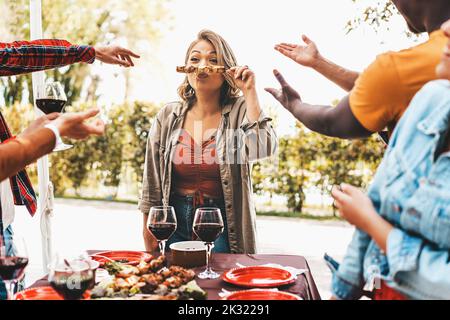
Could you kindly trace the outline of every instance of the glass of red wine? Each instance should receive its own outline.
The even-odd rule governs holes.
[[[172,206],[158,206],[150,208],[150,211],[147,223],[148,228],[158,241],[161,256],[165,256],[165,248],[166,242],[173,234],[176,230],[177,226],[177,221],[175,211]]]
[[[15,243],[6,243],[0,234],[0,279],[4,282],[7,292],[7,296],[9,300],[13,300],[17,283],[23,278],[25,269],[28,264],[28,254],[25,242],[23,238],[15,236],[13,241]]]
[[[79,300],[83,299],[85,292],[92,287],[92,284],[94,280],[94,272],[88,259],[87,254],[81,253],[78,255],[68,255],[56,254],[50,265],[50,270],[48,278],[49,281],[54,290],[65,300]]]
[[[55,112],[60,113],[64,112],[64,108],[67,101],[67,98],[65,93],[63,87],[60,82],[49,82],[45,84],[44,93],[38,92],[36,102],[37,107],[46,114],[54,113]],[[53,151],[63,151],[71,148],[74,146],[64,143],[56,145]]]
[[[198,208],[195,213],[193,225],[193,230],[198,237],[203,241],[204,241],[207,247],[207,265],[206,270],[199,274],[198,277],[201,279],[214,279],[219,277],[220,275],[212,270],[210,263],[211,261],[211,252],[213,245],[214,241],[220,236],[224,229],[224,225],[220,209],[216,208]]]

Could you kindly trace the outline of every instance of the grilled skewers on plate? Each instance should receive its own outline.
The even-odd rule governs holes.
[[[151,295],[153,300],[159,297],[162,299],[206,299],[206,293],[198,286],[194,280],[195,274],[193,270],[187,269],[177,266],[172,266],[165,269],[165,256],[161,256],[148,262],[142,261],[136,266],[132,266],[115,262],[106,262],[104,267],[113,276],[101,282],[92,290],[91,298],[127,298],[135,296],[147,296]]]

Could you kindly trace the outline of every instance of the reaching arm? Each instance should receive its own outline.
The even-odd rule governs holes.
[[[30,164],[46,154],[51,152],[55,145],[55,136],[51,130],[46,128],[40,128],[34,132],[17,138],[4,143],[0,145],[0,181],[12,176]]]
[[[349,70],[342,67],[323,57],[320,53],[315,43],[303,34],[302,39],[305,45],[299,45],[286,43],[282,43],[275,46],[275,49],[282,54],[303,66],[310,67],[324,76],[348,92],[352,90],[359,75],[359,73],[354,71]]]
[[[348,97],[344,98],[336,107],[326,106],[315,106],[303,102],[299,94],[287,83],[279,72],[275,69],[274,73],[282,87],[280,91],[272,88],[267,88],[266,91],[270,93],[290,112],[301,122],[311,130],[327,136],[350,139],[359,138],[364,138],[373,134],[363,126],[356,118],[351,110]]]
[[[93,47],[89,46],[82,46],[74,45],[64,40],[49,40],[24,41],[18,41],[11,43],[0,43],[0,76],[9,76],[60,67],[79,62],[93,63],[95,56],[95,51]]]
[[[34,121],[27,130],[15,139],[10,140],[0,144],[0,181],[10,177],[26,167],[29,164],[35,161],[46,154],[50,153],[54,147],[56,142],[55,133],[50,129],[43,126],[47,124],[52,124],[57,130],[62,137],[67,137],[80,140],[86,138],[91,135],[102,135],[105,128],[103,122],[99,119],[95,119],[90,123],[84,122],[97,115],[99,111],[96,109],[90,109],[83,112],[71,113],[60,115],[54,113],[39,118]]]
[[[9,76],[61,67],[80,62],[89,63],[93,63],[95,59],[108,64],[117,64],[126,67],[134,66],[132,59],[140,56],[127,49],[117,46],[94,47],[83,45],[74,45],[65,40],[45,39],[46,40],[22,41],[18,41],[11,43],[0,43],[0,76]]]
[[[313,68],[315,70],[324,76],[328,79],[336,84],[349,93],[352,90],[358,77],[359,77],[360,73],[346,69],[332,62],[325,58],[320,58],[317,62]]]

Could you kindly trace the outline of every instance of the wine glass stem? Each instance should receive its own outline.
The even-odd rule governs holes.
[[[4,282],[6,288],[7,294],[7,298],[8,300],[12,300],[14,299],[15,287],[15,281],[13,280],[8,280]]]
[[[206,244],[207,248],[207,252],[206,259],[207,265],[206,270],[207,272],[211,272],[212,271],[211,268],[210,263],[211,259],[211,255],[212,243],[207,242]]]
[[[162,241],[158,241],[158,243],[161,255],[164,256],[165,254],[165,248],[166,240],[160,240]]]

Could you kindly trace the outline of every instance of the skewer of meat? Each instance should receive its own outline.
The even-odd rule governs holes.
[[[177,66],[176,71],[180,73],[194,73],[198,74],[203,73],[223,73],[226,71],[224,66],[205,66],[201,67],[187,66]]]

